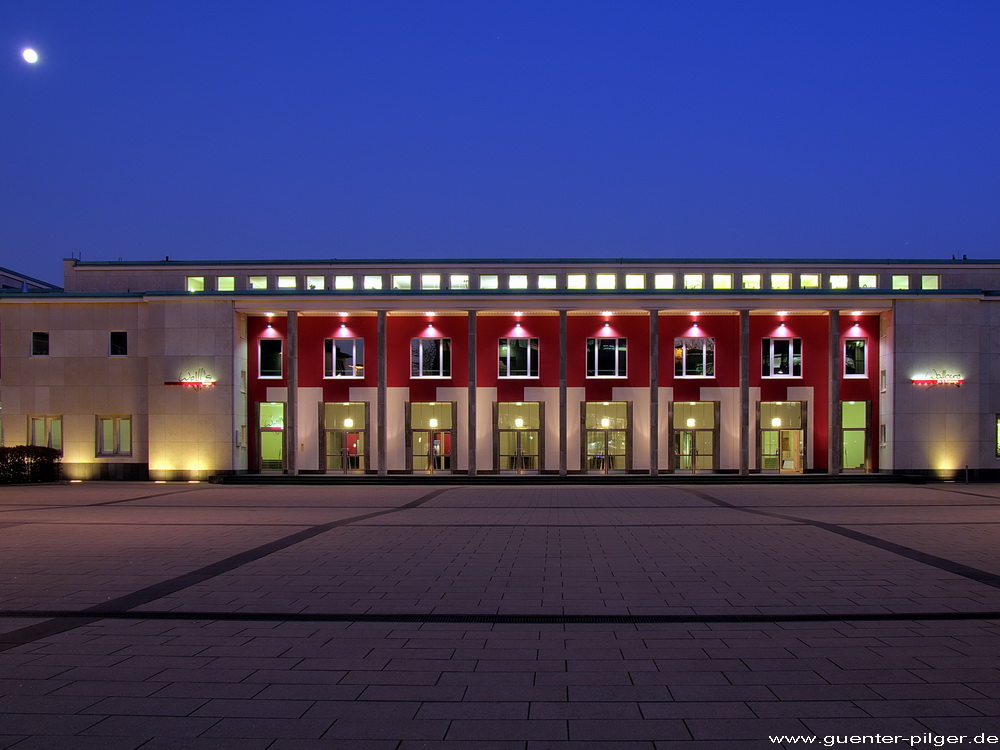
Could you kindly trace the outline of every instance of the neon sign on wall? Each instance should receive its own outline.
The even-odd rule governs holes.
[[[182,386],[197,389],[214,386],[216,382],[215,378],[207,373],[206,368],[200,368],[194,371],[190,371],[181,374],[178,380],[174,381],[165,381],[164,385],[173,386]]]
[[[953,385],[959,388],[964,382],[964,375],[957,373],[952,373],[945,370],[939,371],[932,368],[925,373],[924,377],[918,377],[912,378],[911,382],[915,385],[923,385],[932,387],[939,385]]]

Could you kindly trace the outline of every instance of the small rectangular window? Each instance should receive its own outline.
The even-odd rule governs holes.
[[[878,275],[863,274],[858,276],[858,284],[859,288],[868,289],[878,288]]]
[[[326,280],[324,276],[318,275],[310,275],[306,277],[306,288],[309,290],[325,290],[326,286]]]
[[[512,337],[510,338],[500,338],[498,345],[498,375],[502,378],[538,378],[538,361],[539,339],[531,338]]]
[[[363,278],[363,286],[364,290],[383,290],[383,277],[380,275],[365,275]]]
[[[127,331],[111,331],[109,334],[109,356],[116,357],[114,356],[123,357],[128,355]]]
[[[218,276],[216,279],[216,291],[235,291],[235,277],[231,276]]]
[[[683,288],[686,290],[698,290],[704,288],[704,274],[683,274]]]
[[[820,274],[811,273],[805,274],[800,274],[800,288],[805,289],[819,289],[821,285],[820,282]]]
[[[264,338],[259,340],[259,377],[264,378],[282,378],[282,340],[275,338]]]
[[[538,289],[557,289],[557,276],[554,274],[543,274],[538,276]]]
[[[762,287],[762,274],[742,274],[742,288],[746,290],[760,290]]]
[[[353,275],[336,275],[334,278],[334,290],[345,291],[354,290],[354,279]]]
[[[881,447],[886,447],[887,443],[887,427],[885,423],[880,424],[879,433],[879,443]]]
[[[844,349],[844,375],[847,377],[867,377],[867,339],[861,338],[850,338],[845,340]]]
[[[595,279],[595,288],[599,290],[613,290],[617,288],[617,274],[601,273],[597,273]]]
[[[449,285],[451,290],[466,290],[470,289],[470,278],[469,274],[452,274],[450,276]]]
[[[937,275],[921,275],[921,290],[936,290],[940,289],[940,277]]]
[[[909,275],[892,275],[891,280],[891,286],[892,290],[909,290]]]
[[[654,285],[655,289],[659,290],[674,289],[675,279],[674,274],[666,273],[659,273],[654,275]]]
[[[46,331],[32,331],[31,336],[31,346],[30,350],[31,356],[48,356],[50,352],[50,334]]]
[[[205,288],[205,278],[202,276],[186,276],[186,290],[189,292],[202,292]]]
[[[410,275],[392,275],[392,290],[411,290],[412,284],[412,279]]]
[[[528,276],[524,274],[513,274],[508,277],[508,288],[513,289],[528,289]]]
[[[435,377],[444,378],[451,377],[451,340],[447,338],[412,338],[411,343],[411,377]]]
[[[587,288],[587,274],[567,274],[567,289],[582,290]]]
[[[625,274],[625,289],[638,289],[640,290],[645,288],[645,274]]]
[[[772,273],[770,276],[770,287],[774,290],[789,290],[791,287],[791,274],[785,273]]]
[[[675,377],[690,378],[709,378],[714,377],[714,338],[706,337],[691,337],[687,338],[674,338]]]
[[[251,290],[265,290],[268,286],[266,276],[250,276],[248,279],[248,288]]]
[[[441,289],[441,274],[421,274],[420,279],[421,289],[426,290],[437,291]]]
[[[120,416],[108,417],[98,416],[97,421],[97,456],[127,456],[132,454],[132,428],[130,416]]]
[[[626,377],[627,371],[627,338],[587,338],[587,377]]]
[[[729,290],[733,288],[733,274],[712,274],[712,288],[719,290]]]
[[[831,274],[829,278],[829,289],[842,290],[849,288],[849,276],[845,274]]]
[[[486,275],[480,275],[479,280],[479,288],[483,290],[495,290],[499,289],[499,275],[488,274]]]
[[[797,378],[802,376],[802,350],[800,338],[763,338],[762,343],[762,377],[775,378]]]
[[[324,342],[324,378],[360,378],[364,376],[364,340],[360,338],[326,338]]]
[[[887,390],[887,371],[883,369],[880,371],[880,375],[879,382],[880,392],[885,393]]]
[[[277,278],[277,289],[284,289],[288,290],[297,288],[297,280],[295,276],[285,275],[279,275]]]

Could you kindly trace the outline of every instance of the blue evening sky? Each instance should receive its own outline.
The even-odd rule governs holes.
[[[61,258],[80,253],[85,260],[274,258],[625,257],[899,258],[1000,258],[1000,2],[900,0],[583,1],[181,0],[1,0],[0,22],[0,264],[59,284]],[[23,46],[36,47],[42,59],[31,66],[20,57]]]

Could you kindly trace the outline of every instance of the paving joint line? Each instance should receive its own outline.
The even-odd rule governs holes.
[[[852,529],[824,522],[749,508],[742,508],[700,491],[685,488],[684,490],[717,506],[734,509],[761,516],[777,518],[810,526],[860,542],[955,575],[963,577],[1000,590],[1000,575],[892,542]],[[855,525],[864,526],[871,525],[862,523]]]
[[[56,618],[7,633],[0,638],[0,652],[100,620],[105,612],[126,611],[143,605],[218,576],[336,528],[370,518],[415,508],[456,487],[449,486],[433,490],[402,506],[346,518],[310,527],[209,564],[195,570],[84,609],[67,618]]]
[[[21,619],[44,618],[81,621],[71,627],[103,620],[202,621],[237,622],[403,622],[428,623],[559,624],[687,624],[745,622],[767,623],[880,621],[935,621],[1000,620],[1000,610],[972,611],[845,612],[694,614],[608,614],[589,613],[569,614],[491,613],[364,613],[238,612],[159,610],[108,610],[95,617],[86,610],[0,610],[0,619]],[[5,650],[4,641],[17,631],[0,635],[0,650]],[[20,641],[11,645],[23,645]]]

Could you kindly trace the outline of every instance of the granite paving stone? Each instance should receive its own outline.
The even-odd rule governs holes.
[[[256,486],[101,483],[0,487],[0,635],[0,749],[262,750],[455,748],[459,750],[774,748],[766,736],[1000,732],[1000,584],[1000,485],[976,485],[974,496],[940,485],[842,483],[698,484],[530,484],[498,486],[472,481],[448,486],[388,483]],[[300,531],[320,528],[312,537],[285,542]],[[74,618],[47,616],[46,610],[73,612]]]

